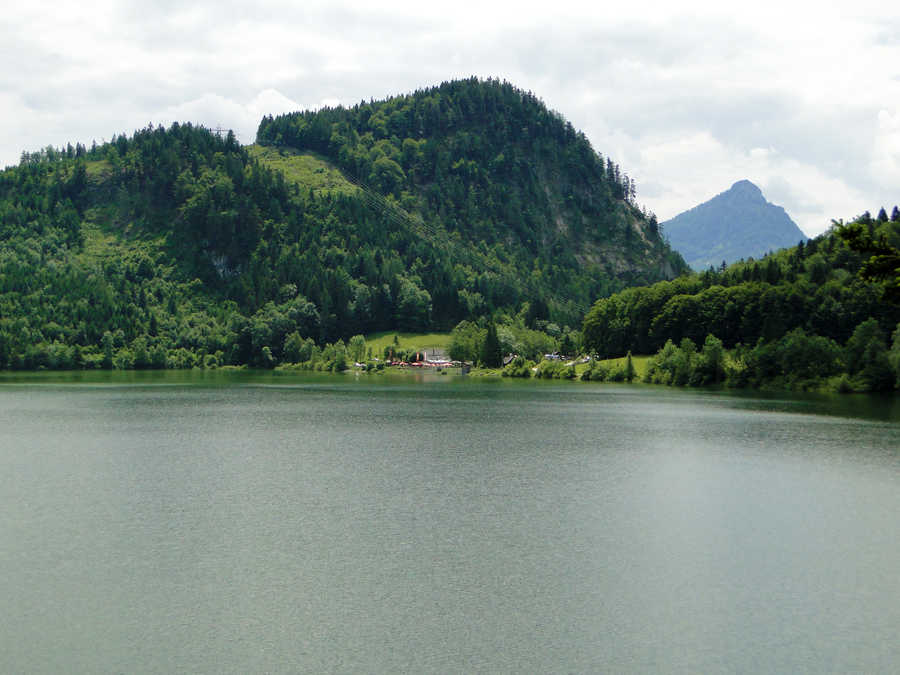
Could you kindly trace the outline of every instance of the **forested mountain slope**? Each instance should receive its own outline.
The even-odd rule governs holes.
[[[681,253],[692,268],[701,271],[711,266],[718,267],[723,261],[727,264],[751,257],[758,258],[770,252],[793,246],[807,238],[783,208],[767,201],[759,188],[750,181],[744,180],[737,182],[728,190],[697,206],[674,217],[661,225],[672,246]]]
[[[900,306],[898,300],[900,233],[900,211],[895,207],[890,220],[883,208],[876,220],[866,214],[852,225],[840,226],[806,243],[768,255],[759,261],[750,260],[645,287],[631,288],[596,302],[584,319],[583,340],[586,348],[604,356],[621,356],[630,351],[647,355],[661,349],[675,353],[681,344],[685,362],[712,335],[720,348],[742,347],[737,382],[762,381],[774,377],[827,377],[843,372],[862,377],[861,388],[882,389],[894,387],[893,375],[886,364],[889,338],[893,334],[895,358],[900,360]],[[875,244],[877,257],[851,248],[844,239],[850,231]],[[864,370],[874,363],[878,368],[877,375]]]
[[[384,102],[263,121],[259,136],[268,146],[242,148],[230,134],[224,138],[192,125],[148,128],[89,149],[80,146],[23,155],[20,165],[0,172],[0,368],[136,367],[241,364],[268,366],[290,358],[285,344],[289,336],[324,343],[375,330],[444,328],[501,310],[574,325],[589,300],[636,282],[650,282],[683,270],[683,261],[663,244],[649,220],[634,206],[631,185],[612,163],[601,161],[583,138],[535,99],[507,85],[470,81]],[[401,101],[436,100],[427,119],[436,137],[361,135],[358,158],[345,143],[330,142],[340,127],[353,137],[355,128],[328,120],[364,114],[396,121]],[[460,120],[477,95],[496,104],[489,117],[463,124]],[[328,144],[304,143],[301,119],[329,137]],[[276,148],[266,131],[280,126],[298,131]]]
[[[405,210],[421,218],[429,229],[476,247],[501,248],[522,268],[553,284],[558,302],[564,294],[579,303],[615,288],[673,276],[685,269],[683,261],[659,238],[655,218],[647,218],[635,205],[635,184],[612,161],[595,152],[584,135],[532,95],[503,82],[471,78],[379,102],[265,118],[258,129],[258,144],[315,151],[328,157],[354,180],[398,202]]]

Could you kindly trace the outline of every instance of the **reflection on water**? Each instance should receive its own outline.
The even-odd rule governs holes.
[[[6,618],[0,637],[0,668],[6,672],[469,672],[703,672],[890,671],[900,659],[896,636],[900,623],[900,527],[900,417],[895,399],[717,393],[574,383],[512,383],[445,377],[283,376],[267,373],[81,373],[11,376],[0,379],[0,586]]]

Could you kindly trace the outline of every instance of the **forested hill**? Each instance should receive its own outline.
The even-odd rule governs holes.
[[[611,163],[603,162],[573,129],[533,98],[506,85],[473,81],[433,89],[430,123],[443,130],[436,138],[357,133],[349,122],[357,118],[396,120],[402,101],[419,101],[421,94],[387,102],[263,121],[260,137],[285,146],[241,148],[232,134],[222,137],[189,124],[145,129],[89,149],[79,146],[24,154],[19,165],[0,172],[0,368],[130,367],[247,364],[266,366],[295,358],[298,341],[324,343],[375,330],[448,329],[463,319],[502,313],[575,326],[589,300],[635,283],[663,279],[684,268],[633,203],[631,184]],[[460,122],[476,91],[495,104],[492,127]],[[320,129],[342,127],[358,143],[303,143],[305,124]],[[276,127],[297,130],[293,138],[266,137]],[[368,153],[349,153],[370,144]],[[328,119],[347,118],[345,127]],[[491,129],[505,129],[499,141]]]
[[[663,357],[682,357],[684,378],[696,350],[712,337],[719,349],[738,347],[735,383],[762,383],[774,377],[807,379],[833,376],[845,372],[860,379],[854,388],[891,389],[895,383],[886,355],[892,334],[894,367],[900,375],[900,210],[896,206],[889,218],[884,208],[874,220],[868,213],[848,226],[840,225],[815,239],[764,257],[644,287],[628,289],[596,302],[583,322],[584,347],[603,356],[620,356],[630,351],[647,355],[663,348]]]
[[[478,248],[502,249],[520,268],[551,282],[557,298],[568,297],[580,305],[612,290],[654,278],[671,278],[686,269],[680,256],[669,249],[659,235],[655,217],[647,217],[635,204],[635,184],[615,163],[595,152],[584,135],[535,97],[504,82],[471,78],[376,102],[265,118],[259,126],[258,144],[314,151],[326,156],[354,180],[398,202],[407,211],[423,219],[429,228]]]

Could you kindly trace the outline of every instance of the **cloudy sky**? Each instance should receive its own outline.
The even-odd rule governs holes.
[[[17,163],[22,151],[109,138],[115,134],[176,120],[233,128],[242,142],[251,143],[261,115],[380,98],[471,75],[502,78],[533,92],[587,134],[596,150],[615,159],[637,182],[639,200],[664,220],[711,197],[743,178],[752,180],[811,236],[825,230],[832,220],[900,203],[900,10],[858,0],[834,10],[824,3],[743,3],[738,10],[723,2],[515,3],[332,2],[132,1],[66,3],[31,0],[5,7],[0,30],[0,167]]]

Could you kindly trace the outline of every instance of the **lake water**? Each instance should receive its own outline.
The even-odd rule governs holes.
[[[13,673],[537,672],[897,672],[900,654],[900,405],[897,399],[764,396],[578,383],[516,383],[445,377],[419,378],[168,373],[0,377],[0,671]]]

